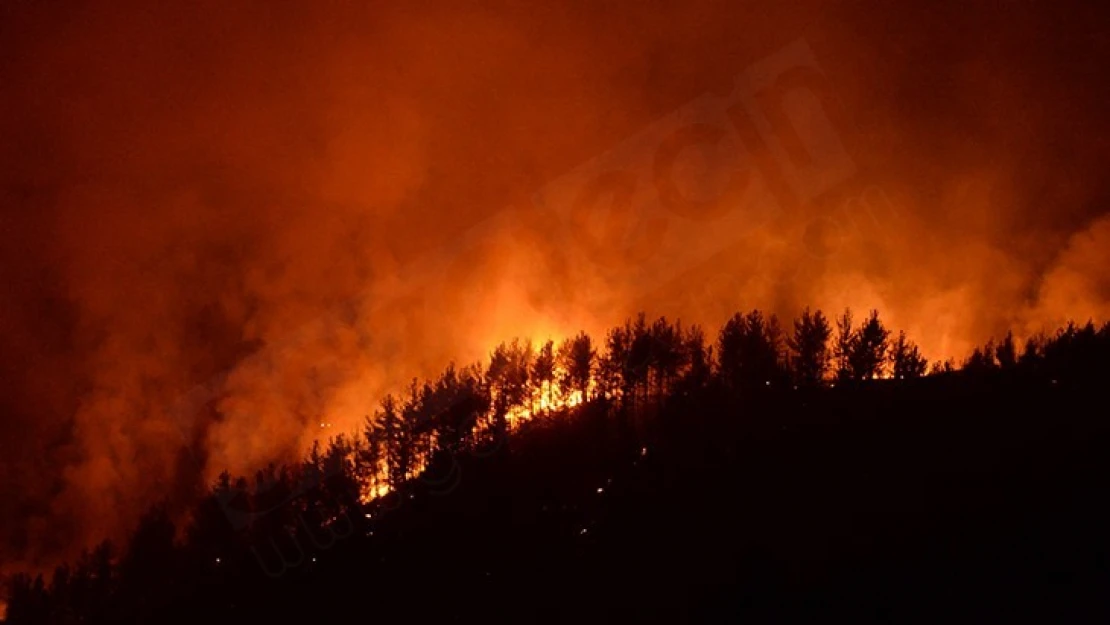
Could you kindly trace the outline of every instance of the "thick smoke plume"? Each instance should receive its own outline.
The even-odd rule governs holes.
[[[44,566],[99,538],[122,536],[145,506],[166,495],[183,505],[224,468],[240,473],[299,454],[313,438],[351,430],[385,392],[455,362],[477,361],[500,339],[601,331],[640,310],[716,327],[731,311],[760,307],[788,317],[804,307],[879,309],[890,325],[909,331],[933,359],[955,357],[1008,328],[1028,335],[1071,318],[1105,319],[1110,310],[1106,163],[1107,31],[1098,7],[1012,4],[997,12],[960,3],[835,8],[821,3],[565,3],[555,7],[495,2],[469,8],[285,2],[104,3],[24,1],[0,4],[0,275],[6,291],[0,302],[0,566]],[[827,181],[804,175],[783,184],[820,190],[789,203],[761,168],[743,189],[728,186],[743,163],[766,158],[736,133],[676,154],[670,172],[686,198],[702,191],[744,209],[651,220],[648,206],[609,199],[624,184],[616,177],[594,204],[543,203],[575,172],[604,173],[593,159],[616,149],[618,162],[639,163],[645,152],[620,152],[706,102],[729,102],[746,70],[781,57],[815,63],[828,90],[818,95],[810,81],[783,102],[786,120],[807,147],[812,136],[842,147],[849,166]]]

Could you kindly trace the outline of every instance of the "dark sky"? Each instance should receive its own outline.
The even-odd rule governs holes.
[[[894,326],[908,330],[932,358],[961,357],[969,347],[1011,327],[1024,335],[1072,316],[1104,318],[1110,308],[1107,127],[1109,27],[1102,3],[615,2],[430,4],[418,9],[380,3],[198,2],[179,5],[9,0],[0,4],[0,342],[0,561],[45,562],[87,541],[124,530],[143,506],[164,493],[185,494],[227,466],[240,471],[299,450],[324,418],[346,426],[363,417],[381,392],[458,359],[478,358],[500,338],[599,330],[642,308],[715,326],[727,311],[760,306],[788,316],[802,306],[878,308]],[[660,252],[643,260],[619,244],[607,265],[568,245],[529,204],[534,193],[594,159],[704,97],[728,99],[738,74],[802,41],[843,113],[832,128],[855,168],[812,200],[768,219],[710,249],[723,229],[711,223],[669,222],[664,248],[716,254],[708,263]],[[494,214],[514,216],[516,227],[488,230],[486,243],[454,269],[405,270],[412,259],[450,255],[460,235]],[[838,212],[868,191],[896,210],[897,218],[852,231]],[[216,389],[212,411],[170,419],[165,411],[199,383]],[[649,263],[674,266],[674,276],[644,278]],[[802,115],[802,128],[821,130],[820,118]],[[633,219],[653,213],[633,201]],[[411,288],[422,293],[416,300],[396,300]]]

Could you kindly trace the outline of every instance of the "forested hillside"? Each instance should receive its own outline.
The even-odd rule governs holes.
[[[263,467],[253,476],[223,475],[179,528],[165,507],[152,508],[127,545],[104,544],[50,576],[19,576],[10,581],[10,623],[364,622],[376,619],[463,622],[743,621],[864,620],[1082,620],[1110,616],[1110,516],[1105,499],[1110,475],[1105,383],[1110,373],[1110,326],[1074,325],[1018,345],[1009,335],[975,350],[964,363],[928,363],[907,335],[887,329],[876,311],[857,322],[848,310],[833,320],[808,309],[787,325],[756,311],[734,316],[711,338],[700,328],[638,316],[597,339],[582,333],[558,344],[514,340],[494,348],[487,362],[448,367],[437,380],[413,380],[407,394],[382,398],[359,432],[323,440],[299,465]]]

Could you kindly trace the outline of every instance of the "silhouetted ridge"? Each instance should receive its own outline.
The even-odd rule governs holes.
[[[976,349],[958,369],[949,362],[929,365],[911,338],[886,328],[875,310],[857,324],[848,310],[831,322],[822,312],[807,309],[787,326],[757,310],[734,315],[711,342],[700,327],[640,315],[612,329],[598,342],[584,333],[557,343],[515,339],[494,347],[487,362],[448,368],[435,380],[412,380],[404,394],[383,397],[359,431],[317,443],[299,465],[262,467],[253,477],[221,475],[179,534],[165,505],[153,508],[121,551],[106,542],[47,578],[21,575],[10,580],[9,623],[223,622],[335,618],[352,611],[380,617],[552,621],[673,619],[695,610],[758,618],[832,610],[859,617],[877,604],[897,612],[939,586],[950,594],[930,607],[942,614],[949,600],[993,610],[1004,597],[1021,602],[1087,601],[1086,595],[1041,596],[1041,577],[1063,569],[1093,584],[1107,581],[1105,509],[1087,496],[1107,486],[1106,421],[1085,408],[1105,405],[1104,383],[1110,373],[1110,325],[1074,324],[1018,345],[1011,334]]]

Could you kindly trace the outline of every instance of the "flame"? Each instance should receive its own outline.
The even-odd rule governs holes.
[[[360,502],[364,505],[369,504],[390,494],[394,490],[388,482],[389,471],[388,465],[383,459],[372,473],[363,477],[360,487]],[[427,458],[417,456],[413,461],[410,477],[421,475],[427,467]]]
[[[566,390],[557,381],[546,382],[538,388],[534,388],[524,403],[511,409],[506,415],[506,419],[510,433],[517,431],[525,423],[539,417],[556,417],[566,414],[567,410],[574,408],[583,404],[588,396],[596,393],[596,382],[591,378],[585,395],[581,389]],[[369,474],[364,476],[360,488],[360,502],[365,506],[394,492],[393,487],[388,483],[389,467],[384,460]],[[414,459],[410,476],[418,476],[428,467],[428,457],[419,456]],[[480,439],[484,432],[488,432],[492,421],[492,415],[487,415],[476,427],[476,435]],[[556,376],[560,377],[564,372],[557,369]]]
[[[511,429],[516,427],[539,416],[548,416],[582,404],[585,399],[581,390],[564,390],[558,382],[545,382],[540,388],[534,389],[529,398],[525,403],[510,410],[507,416]],[[595,385],[591,379],[591,388]]]

